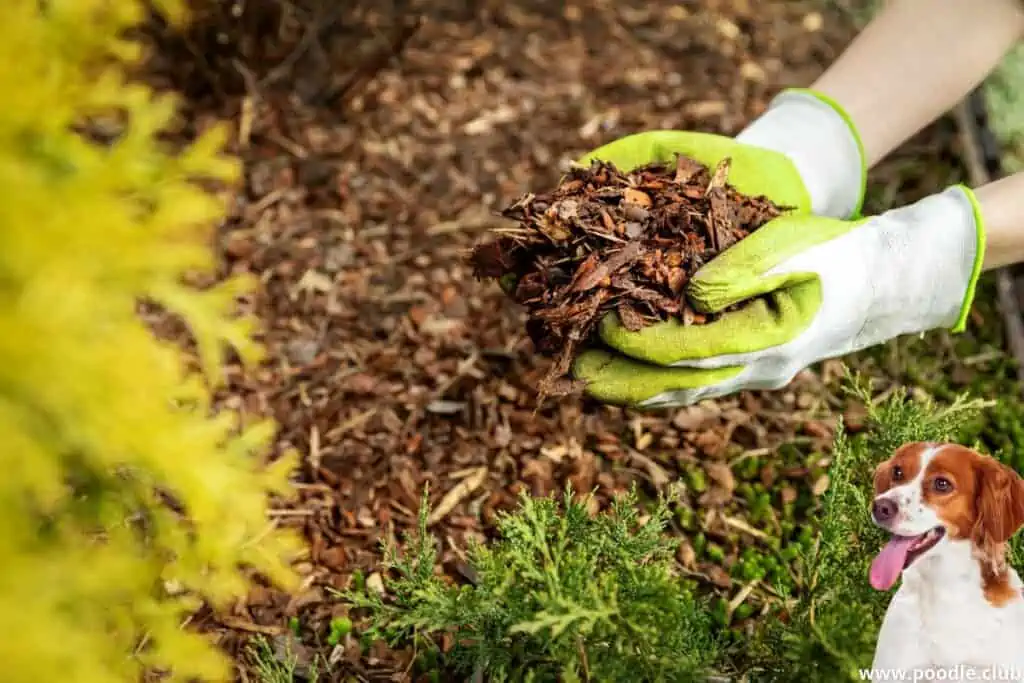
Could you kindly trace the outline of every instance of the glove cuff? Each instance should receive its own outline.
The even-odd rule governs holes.
[[[813,214],[848,219],[860,217],[866,183],[866,168],[863,144],[850,118],[838,103],[825,95],[806,89],[788,89],[774,98],[766,112],[734,138],[739,142],[776,151],[788,157],[796,167],[811,198]]]
[[[972,190],[964,185],[960,184],[949,188],[948,192],[960,191],[970,206],[973,221],[975,248],[972,266],[958,318],[950,330],[955,333],[963,332],[966,327],[966,323],[976,292],[977,283],[983,269],[986,244],[986,236],[980,204]]]

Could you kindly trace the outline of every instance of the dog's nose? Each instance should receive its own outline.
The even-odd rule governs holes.
[[[877,522],[887,522],[894,518],[898,511],[898,506],[894,501],[882,498],[874,501],[872,507],[872,514]]]

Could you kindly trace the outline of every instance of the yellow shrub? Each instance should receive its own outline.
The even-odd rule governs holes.
[[[250,338],[252,321],[233,317],[235,296],[249,285],[237,280],[203,292],[182,284],[185,273],[212,273],[211,228],[225,207],[191,182],[195,178],[233,179],[238,165],[219,155],[223,135],[207,135],[181,155],[166,151],[156,138],[175,112],[175,103],[125,79],[123,66],[138,58],[139,49],[120,36],[143,17],[141,4],[131,0],[5,0],[0,3],[0,459],[0,611],[5,627],[0,643],[0,678],[11,683],[135,681],[144,666],[172,667],[176,680],[225,678],[227,661],[204,639],[181,629],[182,617],[195,605],[165,590],[176,584],[219,603],[248,588],[238,564],[253,566],[278,582],[291,583],[288,561],[297,547],[295,538],[272,532],[266,520],[266,491],[286,488],[290,461],[262,470],[258,459],[273,431],[268,423],[242,429],[238,414],[213,411],[210,393],[227,342],[250,362],[259,355]],[[204,374],[190,374],[180,348],[157,340],[136,316],[137,302],[148,298],[184,318],[198,341]],[[85,118],[115,111],[128,118],[125,132],[111,146],[91,142],[71,129]],[[186,520],[161,502],[167,495],[185,512]],[[165,8],[180,11],[176,0],[164,0]]]

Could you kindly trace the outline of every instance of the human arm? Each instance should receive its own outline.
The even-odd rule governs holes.
[[[836,60],[810,87],[840,104],[853,123],[863,142],[866,165],[869,169],[910,137],[953,107],[987,76],[1024,33],[1024,4],[1018,0],[921,0],[889,0],[886,5]]]
[[[866,169],[962,98],[981,81],[1024,30],[1024,10],[1016,0],[955,0],[939,5],[921,0],[897,0],[888,7],[809,91],[787,91],[774,100],[770,109],[736,138],[742,146],[777,152],[791,160],[810,197],[811,211],[775,221],[716,257],[692,278],[686,294],[700,311],[722,314],[711,324],[688,326],[673,321],[628,333],[612,315],[601,324],[600,335],[608,350],[594,350],[581,355],[573,370],[594,396],[607,402],[646,406],[680,405],[744,390],[782,387],[802,368],[825,358],[839,356],[899,335],[939,328],[962,329],[980,271],[1024,259],[1024,212],[1018,207],[1024,181],[1020,175],[972,191],[962,185],[868,219],[858,218]],[[618,142],[604,148],[614,160]],[[740,302],[741,310],[722,312]]]
[[[932,0],[888,0],[885,6],[826,71],[810,86],[810,90],[835,102],[860,136],[864,167],[871,168],[902,143],[957,104],[986,77],[1024,34],[1024,3],[1019,0],[943,0],[940,7]],[[987,236],[984,269],[988,270],[1024,261],[1024,175],[1018,173],[976,189]],[[845,180],[834,171],[812,167],[807,174],[816,173],[834,185]],[[739,135],[738,140],[758,138],[766,117]],[[840,169],[850,163],[838,157],[822,161]],[[785,123],[785,113],[780,111],[780,123]],[[774,143],[777,147],[795,143]]]
[[[981,208],[986,236],[986,246],[983,267],[986,271],[1017,263],[1024,262],[1024,172],[1019,172],[987,184],[977,189],[975,193]]]
[[[859,212],[866,170],[959,102],[989,74],[1003,56],[1024,33],[1024,2],[1009,0],[891,0],[826,70],[806,91],[785,91],[772,102],[771,108],[735,137],[740,142],[781,152],[794,161],[813,199],[812,212],[843,219]]]

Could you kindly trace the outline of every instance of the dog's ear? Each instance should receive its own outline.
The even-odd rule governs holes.
[[[975,472],[977,484],[975,502],[976,513],[972,536],[976,544],[987,550],[1007,542],[1024,523],[1024,480],[1014,470],[992,458],[983,456],[976,459]]]

